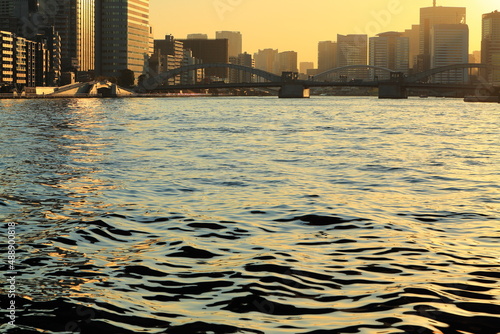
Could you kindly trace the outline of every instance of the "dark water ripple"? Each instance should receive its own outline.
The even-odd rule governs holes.
[[[490,105],[467,105],[451,100],[382,101],[361,98],[315,99],[304,101],[217,98],[180,100],[145,99],[117,100],[2,101],[0,116],[0,217],[5,230],[8,222],[17,222],[16,328],[1,322],[0,331],[7,333],[210,333],[499,333],[500,325],[499,175],[500,156],[499,111]],[[0,296],[2,318],[10,300],[5,293]],[[3,274],[9,270],[5,262],[0,265]],[[0,247],[7,250],[6,237]]]

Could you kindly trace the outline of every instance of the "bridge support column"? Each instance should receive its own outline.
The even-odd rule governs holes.
[[[380,84],[379,87],[379,98],[382,99],[407,99],[408,97],[408,93],[406,88],[396,83],[390,83],[386,84]]]
[[[309,98],[310,96],[310,89],[306,88],[302,85],[298,84],[287,84],[282,86],[279,92],[279,98]]]

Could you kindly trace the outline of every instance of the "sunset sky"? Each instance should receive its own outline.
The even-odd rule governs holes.
[[[419,8],[432,6],[432,0],[360,0],[354,1],[334,0],[187,0],[151,0],[151,23],[154,29],[155,38],[162,38],[166,34],[171,34],[180,40],[190,33],[206,33],[211,38],[215,38],[215,31],[222,30],[240,31],[243,35],[243,50],[252,53],[265,48],[277,48],[280,52],[292,50],[299,52],[299,61],[313,61],[317,66],[317,42],[325,40],[336,40],[337,34],[366,33],[370,36],[387,31],[401,31],[419,23]],[[481,28],[481,15],[500,9],[500,0],[438,0],[436,5],[467,7],[467,20],[470,30],[470,51],[480,50]]]

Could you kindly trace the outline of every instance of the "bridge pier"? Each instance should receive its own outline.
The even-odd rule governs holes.
[[[407,99],[408,97],[408,93],[406,88],[399,84],[395,83],[387,83],[383,84],[379,84],[379,99]]]
[[[309,98],[310,96],[310,90],[309,88],[305,88],[303,85],[299,84],[287,84],[282,86],[279,92],[279,98]]]

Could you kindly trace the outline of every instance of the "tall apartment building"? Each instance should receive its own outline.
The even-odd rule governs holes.
[[[500,84],[500,16],[500,12],[496,11],[482,16],[482,39],[481,62],[485,64],[498,67],[491,69],[485,70],[482,75],[488,81],[495,84]]]
[[[14,40],[15,36],[13,33],[5,31],[0,31],[0,84],[9,85],[14,84],[14,46],[15,48]]]
[[[257,53],[254,54],[255,68],[271,73],[275,73],[274,68],[279,51],[276,49],[265,49],[261,50],[259,49]]]
[[[337,55],[338,67],[342,67],[354,65],[367,65],[368,47],[368,36],[363,34],[349,35],[339,35],[337,37]],[[368,69],[349,69],[338,74],[340,75],[347,76],[347,79],[367,79],[369,75]]]
[[[95,69],[97,75],[112,76],[117,76],[121,70],[129,69],[134,72],[136,79],[145,71],[149,54],[150,47],[149,36],[150,29],[149,16],[149,0],[95,0],[95,18],[96,22],[95,31]]]
[[[46,48],[45,44],[23,38],[18,36],[14,33],[5,31],[0,31],[0,85],[4,85],[19,88],[26,87],[43,86],[46,84],[44,76],[51,69],[45,64],[48,64],[49,53]]]
[[[226,64],[229,63],[228,48],[228,39],[187,39],[185,40],[180,40],[183,44],[185,49],[190,49],[194,57],[202,60],[204,64],[215,63],[222,63]],[[207,68],[205,71],[205,76],[220,79],[229,79],[229,71],[225,68]]]
[[[321,73],[330,69],[336,68],[338,64],[337,57],[337,43],[330,41],[322,41],[318,43],[318,73]]]
[[[381,67],[401,72],[407,75],[409,70],[409,37],[402,37],[402,33],[396,32],[387,32],[376,35],[378,36],[369,38],[369,65]],[[389,73],[381,70],[370,70],[372,79],[378,78],[380,80],[389,79]]]
[[[449,7],[433,6],[433,7],[420,8],[420,32],[419,53],[417,66],[419,71],[424,71],[431,68],[431,31],[434,25],[439,24],[466,24],[466,7]]]
[[[469,53],[468,54],[469,44],[469,30],[467,24],[437,24],[432,27],[430,37],[431,68],[464,63],[468,63]],[[468,69],[458,69],[439,74],[433,75],[433,82],[442,83],[463,83],[468,81]]]
[[[238,57],[243,52],[242,49],[242,35],[240,32],[236,31],[217,31],[216,34],[216,39],[228,39],[228,53],[229,57]]]

